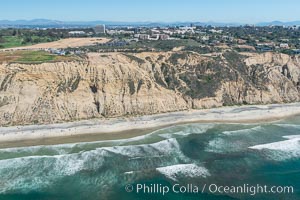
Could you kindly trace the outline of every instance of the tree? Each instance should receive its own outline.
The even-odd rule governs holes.
[[[2,36],[1,34],[0,37],[0,43],[4,43],[5,41],[3,37]]]
[[[16,36],[17,34],[17,32],[14,28],[12,35],[12,36]]]
[[[32,42],[32,38],[29,36],[25,36],[23,39],[22,44],[32,43],[30,42]]]

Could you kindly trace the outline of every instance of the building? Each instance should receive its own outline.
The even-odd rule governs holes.
[[[139,39],[142,40],[147,40],[151,37],[147,34],[139,34]]]
[[[115,29],[108,30],[107,28],[106,33],[109,35],[117,35],[124,34],[133,35],[134,33],[134,31],[130,30],[113,30]]]
[[[45,51],[49,52],[49,53],[63,56],[67,54],[66,53],[64,50],[49,48],[51,49],[46,49]]]
[[[160,40],[168,40],[170,38],[169,35],[165,34],[160,34],[159,37]]]
[[[134,28],[134,34],[138,34],[140,30],[138,29],[140,28]]]
[[[209,41],[210,39],[210,37],[205,35],[203,36],[202,36],[199,38],[203,41]]]
[[[281,43],[280,46],[280,48],[287,49],[289,48],[289,44],[285,43]]]
[[[97,25],[97,26],[93,28],[96,34],[105,34],[106,31],[105,26],[106,25]]]
[[[82,36],[87,34],[83,31],[70,31],[69,34],[71,36]]]

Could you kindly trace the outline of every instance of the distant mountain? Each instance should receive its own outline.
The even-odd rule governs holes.
[[[0,20],[0,26],[11,27],[24,27],[28,26],[33,27],[31,26],[52,27],[67,27],[86,26],[95,26],[100,24],[121,26],[130,25],[147,25],[153,23],[151,22],[123,22],[103,21],[60,21],[56,20],[40,19],[34,19],[32,20]],[[161,23],[156,23],[159,24]]]
[[[15,26],[39,26],[37,25],[44,26],[49,25],[53,26],[58,25],[58,26],[71,25],[94,26],[99,24],[112,25],[118,25],[122,26],[127,25],[131,25],[136,26],[134,25],[151,26],[168,26],[166,25],[188,26],[191,24],[205,26],[209,25],[216,26],[237,26],[242,24],[234,23],[230,23],[208,22],[127,22],[105,21],[60,21],[56,20],[40,19],[34,19],[32,20],[14,20],[16,21],[8,20],[0,20],[0,25]]]
[[[55,20],[41,19],[35,19],[31,20],[17,20],[13,21],[9,20],[0,20],[0,25],[47,25],[64,24],[62,23],[64,22]]]
[[[258,26],[273,26],[271,25],[276,26],[295,26],[300,25],[300,21],[283,22],[281,22],[283,21],[274,21],[270,22],[264,22],[256,24]]]
[[[0,26],[3,27],[39,27],[37,26],[44,27],[75,27],[79,26],[86,27],[94,26],[102,24],[113,26],[147,26],[151,27],[160,26],[188,26],[192,24],[199,26],[209,26],[207,25],[216,26],[240,26],[246,24],[240,23],[223,23],[210,21],[208,22],[151,22],[125,22],[105,21],[97,20],[99,21],[64,21],[44,19],[34,19],[32,20],[0,20]],[[254,24],[260,26],[268,26],[272,25],[285,26],[289,26],[300,25],[300,21],[283,22],[279,21],[275,21],[271,22],[265,22]]]

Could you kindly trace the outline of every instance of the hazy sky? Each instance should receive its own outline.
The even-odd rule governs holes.
[[[200,21],[205,22],[209,21],[226,22],[233,22],[254,23],[264,21],[271,21],[278,20],[285,21],[300,20],[300,0],[45,0],[0,0],[0,20],[32,19],[40,18],[53,19],[65,21],[82,21],[99,20],[122,21],[163,21],[168,22],[181,21]]]

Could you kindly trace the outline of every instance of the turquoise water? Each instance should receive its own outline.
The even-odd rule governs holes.
[[[143,136],[123,140],[43,146],[4,149],[0,149],[0,199],[25,199],[57,200],[62,199],[82,199],[86,200],[103,199],[113,200],[118,199],[126,200],[145,199],[212,199],[216,200],[237,199],[300,199],[300,117],[295,117],[283,121],[261,124],[194,124],[180,125],[162,129]],[[212,184],[232,187],[247,184],[251,186],[259,185],[274,186],[293,186],[293,193],[278,194],[262,193],[252,195],[248,193],[213,193],[207,188]],[[186,187],[190,184],[199,188],[198,192],[175,193],[171,191],[164,195],[146,192],[137,192],[138,184],[147,186],[156,185],[171,188],[176,184]],[[126,192],[124,187],[129,184],[133,187],[133,192]]]

